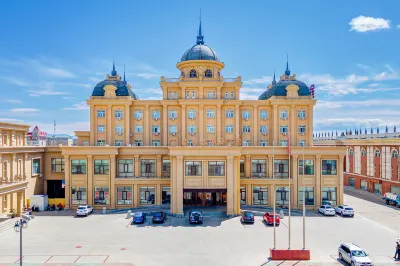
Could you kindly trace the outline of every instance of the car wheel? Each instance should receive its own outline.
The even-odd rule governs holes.
[[[339,251],[339,260],[343,261],[343,258],[341,253]]]
[[[351,266],[355,266],[354,262],[351,262]]]
[[[343,218],[343,212],[342,212],[340,214]]]

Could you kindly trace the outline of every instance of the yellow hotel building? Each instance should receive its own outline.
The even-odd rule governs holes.
[[[291,204],[294,209],[302,205],[302,194],[305,189],[307,207],[315,208],[325,200],[330,200],[337,204],[343,203],[343,159],[346,152],[345,147],[313,147],[313,110],[315,103],[308,86],[291,75],[288,65],[280,80],[272,82],[258,100],[241,100],[239,96],[242,83],[240,78],[223,78],[224,65],[213,49],[204,44],[200,26],[196,44],[185,52],[177,65],[180,75],[177,79],[161,77],[162,100],[140,100],[127,81],[118,74],[114,65],[111,74],[103,81],[96,85],[87,103],[90,107],[90,132],[77,132],[78,146],[45,147],[44,161],[44,191],[51,198],[64,198],[66,208],[75,208],[81,204],[93,205],[97,208],[118,209],[135,207],[143,205],[168,205],[173,214],[183,214],[184,206],[226,206],[227,215],[239,214],[241,205],[272,206],[275,199],[277,206],[287,206],[289,202],[289,176],[291,187]],[[290,159],[288,151],[289,137],[291,146]],[[305,164],[303,176],[303,153]]]

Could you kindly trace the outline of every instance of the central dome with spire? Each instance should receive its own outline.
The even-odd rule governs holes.
[[[185,61],[194,60],[207,60],[220,61],[215,51],[210,47],[204,44],[204,36],[202,35],[201,24],[201,18],[199,28],[196,44],[189,49],[185,52],[181,59],[181,62]]]

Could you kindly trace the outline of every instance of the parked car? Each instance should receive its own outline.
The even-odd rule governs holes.
[[[345,243],[340,245],[338,249],[339,259],[352,265],[353,266],[363,265],[368,266],[373,265],[373,261],[369,258],[367,253],[357,245],[348,243]]]
[[[189,223],[192,224],[192,223],[201,224],[203,223],[203,219],[202,212],[197,210],[193,210],[195,211],[191,211],[189,215]]]
[[[89,205],[81,205],[77,208],[76,215],[77,216],[87,216],[93,213],[93,207],[92,207]]]
[[[336,207],[335,210],[336,213],[341,215],[342,216],[347,216],[354,217],[354,210],[351,206],[347,205],[340,205]]]
[[[318,208],[318,212],[319,212],[326,216],[328,215],[333,216],[335,215],[335,209],[330,205],[323,205]]]
[[[275,221],[275,225],[278,226],[279,226],[280,222],[280,218],[278,214],[275,213],[275,214],[268,212],[266,212],[263,217],[264,222],[265,222],[269,225],[273,225]]]
[[[132,222],[136,224],[140,223],[144,223],[146,219],[146,216],[144,212],[135,212],[133,216],[133,220]]]
[[[241,217],[241,222],[244,223],[254,223],[254,214],[252,212],[247,211],[243,212],[243,213]]]
[[[156,212],[153,214],[152,221],[154,223],[164,223],[166,219],[166,213],[161,211],[160,212]]]
[[[333,201],[328,200],[324,200],[323,198],[322,203],[322,205],[328,205],[333,206]]]

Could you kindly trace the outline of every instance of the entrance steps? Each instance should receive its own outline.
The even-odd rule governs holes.
[[[8,230],[13,228],[16,222],[19,221],[20,218],[10,218],[5,220],[0,223],[0,234]]]

